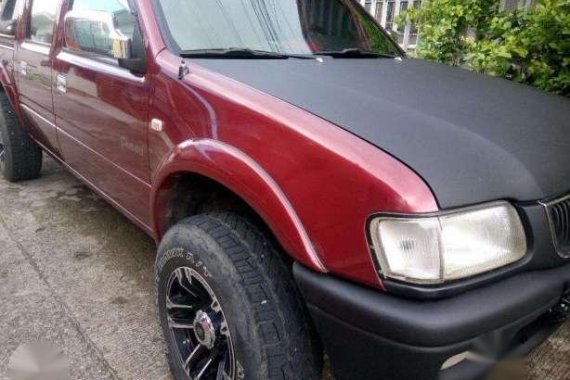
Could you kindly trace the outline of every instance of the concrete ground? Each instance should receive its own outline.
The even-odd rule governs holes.
[[[163,380],[172,379],[166,365],[164,344],[155,317],[152,274],[155,249],[153,241],[107,204],[52,161],[47,159],[42,178],[22,184],[11,184],[0,179],[0,380],[9,380],[5,374],[9,357],[21,344],[38,341],[51,342],[62,348],[70,362],[72,379],[97,380]],[[570,380],[570,322],[528,358],[530,374],[528,379],[543,380]]]

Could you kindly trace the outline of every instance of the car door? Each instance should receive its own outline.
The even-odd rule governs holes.
[[[15,84],[13,80],[13,68],[14,50],[16,29],[19,18],[21,15],[25,4],[25,0],[6,0],[1,3],[0,18],[0,69],[4,86],[8,86],[13,87]]]
[[[24,116],[27,120],[26,126],[33,138],[54,154],[59,154],[59,150],[52,96],[52,49],[55,37],[57,18],[60,8],[61,0],[29,0],[23,14],[24,22],[19,25],[15,47],[15,76],[19,92],[19,100]]]
[[[66,9],[65,28],[70,28],[72,12],[85,18],[85,23],[74,21],[72,34],[78,39],[63,38],[54,56],[54,104],[61,148],[67,164],[106,195],[143,226],[150,226],[149,213],[150,186],[147,141],[148,111],[148,85],[145,75],[135,74],[119,66],[107,41],[95,29],[105,27],[89,20],[111,15],[123,35],[131,38],[140,31],[137,21],[126,0],[70,0]]]

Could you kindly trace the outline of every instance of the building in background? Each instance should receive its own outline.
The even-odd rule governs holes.
[[[361,4],[372,14],[385,29],[392,32],[396,36],[398,41],[403,48],[413,50],[417,44],[418,38],[418,33],[417,28],[410,24],[404,25],[397,25],[395,21],[400,13],[410,7],[420,7],[423,0],[360,0]]]
[[[379,24],[394,35],[402,47],[407,50],[414,50],[419,39],[418,29],[413,25],[398,25],[396,21],[399,14],[410,7],[420,7],[422,3],[428,0],[358,0],[377,20]],[[523,9],[529,9],[535,0],[501,0],[501,7],[506,10]]]

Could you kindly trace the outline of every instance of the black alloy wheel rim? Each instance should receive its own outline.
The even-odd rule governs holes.
[[[234,380],[236,371],[235,355],[229,330],[226,319],[219,302],[213,291],[202,276],[192,268],[182,267],[172,272],[168,281],[166,296],[166,311],[169,331],[177,352],[175,358],[190,380]]]

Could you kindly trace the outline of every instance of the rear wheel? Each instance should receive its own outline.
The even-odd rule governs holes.
[[[22,129],[5,92],[0,92],[0,170],[5,178],[12,182],[33,179],[37,178],[40,174],[42,165],[42,153],[40,149],[26,134]]]
[[[318,380],[321,374],[320,354],[312,338],[312,334],[286,267],[268,239],[256,226],[234,214],[222,213],[196,216],[182,221],[168,232],[160,245],[155,270],[156,294],[160,320],[166,338],[171,368],[177,380],[226,380],[230,379],[267,380]]]

